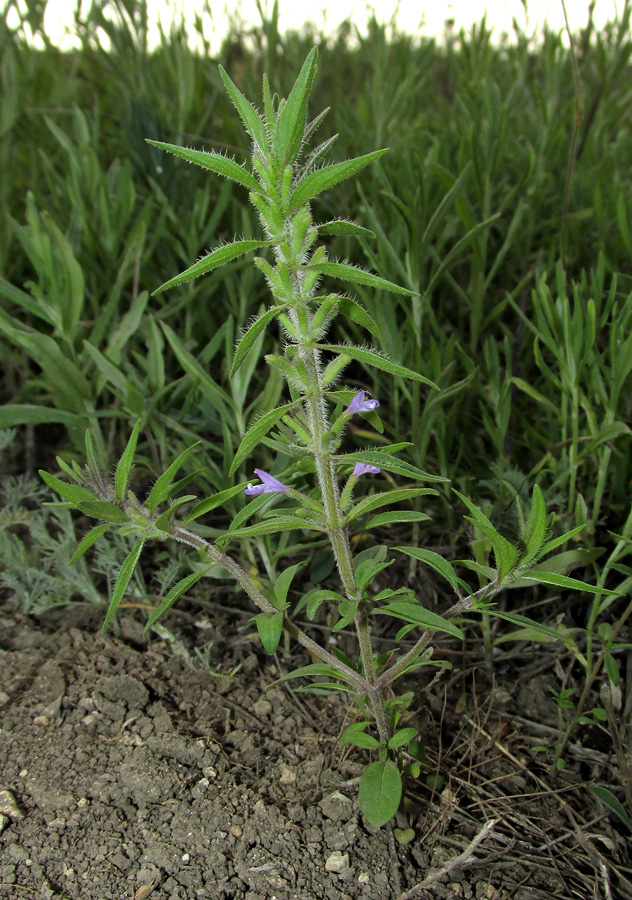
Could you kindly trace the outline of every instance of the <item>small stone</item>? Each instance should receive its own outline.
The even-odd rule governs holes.
[[[361,873],[358,877],[358,883],[362,885],[368,885],[370,882],[370,876],[366,873]]]
[[[280,782],[282,784],[291,784],[296,782],[297,776],[296,771],[285,763],[281,761],[280,766],[281,773]]]
[[[45,726],[49,724],[49,718],[45,715],[38,715],[33,720],[33,724],[39,726]]]
[[[24,814],[18,806],[14,796],[12,792],[8,790],[2,790],[0,793],[0,814],[4,815],[11,819],[20,819],[24,817]]]
[[[209,780],[209,781],[214,780],[217,776],[217,769],[213,766],[207,766],[202,769],[203,776]]]
[[[4,831],[9,824],[10,821],[8,816],[5,815],[0,813],[0,835]]]
[[[256,702],[253,706],[253,710],[254,714],[260,718],[264,718],[268,716],[273,710],[273,706],[269,700],[262,698]]]
[[[243,832],[243,829],[238,825],[234,825],[229,828],[230,832],[233,836],[238,838],[242,836]]]
[[[8,694],[4,691],[0,691],[0,705],[2,705],[8,702],[10,698]]]
[[[349,853],[342,854],[340,851],[334,851],[327,860],[325,864],[326,871],[339,874],[349,868]]]
[[[80,809],[86,808],[89,804],[90,801],[86,798],[82,798],[77,801],[77,807]]]

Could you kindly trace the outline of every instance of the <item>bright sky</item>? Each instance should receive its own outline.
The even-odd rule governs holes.
[[[298,29],[307,19],[326,32],[334,31],[343,20],[349,19],[362,30],[373,9],[379,21],[389,22],[395,14],[398,28],[412,33],[439,36],[443,33],[445,19],[455,19],[455,29],[468,28],[486,13],[488,22],[499,36],[503,31],[511,34],[513,17],[527,33],[533,33],[546,22],[557,31],[565,26],[561,0],[399,0],[330,0],[279,0],[281,30]],[[57,43],[67,46],[63,39],[64,30],[72,25],[77,0],[48,0],[46,19],[46,33]],[[196,10],[201,11],[206,4],[198,0],[148,0],[149,8],[155,18],[160,17],[167,30],[175,12],[183,12],[186,21],[192,21]],[[212,22],[209,16],[204,16],[205,32],[215,53],[218,49],[228,23],[227,14],[214,12]],[[565,0],[571,28],[575,31],[586,24],[588,17],[589,0]],[[622,10],[624,0],[596,0],[594,20],[598,28]],[[237,6],[230,4],[244,22],[254,24],[260,22],[256,0],[237,0]],[[272,0],[260,0],[264,9],[272,9]],[[211,6],[220,9],[220,2],[212,1]]]

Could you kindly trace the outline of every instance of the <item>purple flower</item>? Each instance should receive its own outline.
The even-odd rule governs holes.
[[[380,406],[379,401],[372,399],[366,400],[364,399],[368,392],[362,389],[354,398],[346,411],[347,414],[352,415],[356,413],[373,411]]]
[[[254,471],[263,484],[253,486],[250,482],[244,492],[247,495],[256,495],[279,492],[288,494],[290,489],[264,470],[256,469]]]
[[[381,469],[379,467],[359,462],[356,463],[352,474],[357,477],[358,477],[364,474],[376,474],[380,473]]]

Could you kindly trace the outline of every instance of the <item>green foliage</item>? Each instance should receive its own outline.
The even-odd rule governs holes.
[[[629,71],[629,12],[583,47],[579,90],[592,109],[581,126],[575,159],[569,156],[567,132],[574,115],[569,56],[560,36],[547,31],[535,53],[526,35],[497,50],[484,26],[449,47],[387,34],[375,21],[353,49],[321,39],[318,52],[297,35],[262,42],[233,81],[223,68],[209,76],[208,61],[192,54],[177,31],[151,56],[134,27],[109,22],[97,3],[77,26],[83,51],[62,58],[48,42],[36,53],[2,21],[0,83],[0,269],[2,364],[6,374],[0,427],[59,424],[58,472],[41,476],[63,499],[42,518],[95,599],[86,563],[119,576],[107,585],[109,623],[128,590],[142,591],[141,551],[146,541],[175,539],[198,550],[202,561],[165,581],[162,601],[149,613],[148,628],[211,569],[236,578],[259,609],[256,625],[266,652],[276,651],[283,627],[303,639],[292,617],[303,603],[309,618],[324,614],[333,631],[362,630],[372,614],[403,622],[390,654],[353,663],[339,651],[287,677],[316,678],[315,691],[344,690],[362,698],[372,667],[381,687],[431,661],[426,643],[438,633],[463,639],[463,613],[480,612],[487,650],[490,616],[516,627],[496,640],[560,640],[583,669],[586,689],[564,698],[569,710],[559,751],[585,713],[596,678],[620,679],[618,630],[627,616],[618,603],[632,583],[628,401],[631,373],[630,211],[626,202],[630,109],[623,86]],[[412,737],[369,703],[381,740],[357,727],[344,741],[380,753],[361,779],[360,800],[368,822],[381,825],[393,816],[401,799],[403,767],[398,752]],[[17,585],[48,583],[52,603],[72,599],[71,582],[8,527],[0,533],[16,600],[28,611],[39,609],[46,592]],[[591,594],[586,629],[553,628],[492,605],[500,589],[552,585],[562,595],[551,621],[571,604],[567,590]],[[379,590],[389,577],[385,532],[411,565],[457,595],[443,615],[422,606],[409,588]],[[291,581],[312,552],[339,568],[341,593],[324,587],[292,605]],[[241,496],[255,464],[272,468],[288,491],[245,504]],[[343,372],[384,406],[350,423],[346,410],[355,392],[334,389]],[[66,554],[71,506],[103,521]],[[332,109],[337,135],[312,146],[324,114],[308,119],[311,92]],[[474,560],[448,561],[429,547],[470,541]],[[272,94],[264,76],[261,114],[249,99],[264,68],[287,100]],[[236,539],[256,578],[250,579],[224,551]],[[365,528],[376,534],[376,545],[352,555],[344,541],[364,539]],[[372,481],[349,474],[357,462],[382,469]],[[353,286],[360,300],[331,292],[332,278]],[[414,634],[414,654],[396,657],[401,639]],[[446,483],[469,510],[465,527]],[[6,506],[8,521],[30,518],[19,506]],[[211,150],[182,147],[163,139],[209,143]],[[251,140],[249,148],[227,101],[232,102]],[[86,427],[88,466],[79,467]],[[135,496],[136,485],[149,486],[144,503]],[[114,544],[98,558],[106,531]],[[479,580],[474,592],[464,577],[470,570]],[[337,479],[348,477],[338,506]],[[288,552],[302,562],[282,569]],[[194,478],[201,498],[184,491]],[[437,490],[409,486],[420,481],[436,484]],[[318,55],[328,76],[317,80]],[[248,253],[262,248],[252,267]]]

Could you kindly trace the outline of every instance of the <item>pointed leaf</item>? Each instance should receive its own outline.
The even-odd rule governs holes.
[[[225,414],[225,406],[235,408],[234,400],[214,381],[190,352],[186,348],[180,339],[166,323],[161,322],[161,327],[182,367],[192,380],[197,381],[200,390],[209,400],[222,418]]]
[[[272,613],[264,613],[257,614],[255,620],[258,632],[265,651],[271,656],[275,653],[278,646],[283,629],[283,623],[284,617],[282,612]]]
[[[283,308],[282,306],[274,306],[255,319],[245,332],[238,343],[229,377],[232,378],[246,357],[249,351],[257,339],[260,333],[264,330],[266,326]]]
[[[221,266],[258,247],[270,245],[270,241],[241,240],[216,248],[186,270],[163,284],[152,292],[152,296],[206,274]]]
[[[424,495],[433,495],[438,496],[438,492],[434,489],[424,488],[412,488],[410,489],[400,489],[374,494],[361,500],[352,508],[347,517],[347,521],[352,521],[362,515],[380,507],[410,499]]]
[[[304,268],[308,271],[315,271],[321,274],[337,278],[343,281],[360,284],[398,294],[414,295],[414,292],[364,270],[349,264],[334,262],[318,262],[313,264],[309,264]]]
[[[428,473],[407,462],[398,459],[383,451],[368,451],[368,450],[334,456],[335,461],[341,465],[352,464],[356,462],[362,462],[377,466],[386,471],[392,472],[414,480],[422,480],[434,482],[446,482],[450,479]]]
[[[298,529],[305,530],[314,530],[322,533],[324,529],[319,527],[308,521],[298,516],[288,516],[277,516],[273,519],[266,520],[255,525],[229,531],[221,537],[228,539],[253,537],[265,534],[272,534],[285,531]]]
[[[373,737],[371,737],[372,745],[361,745],[357,743],[355,739],[359,736],[370,737],[369,735],[364,735],[364,730],[368,726],[372,724],[368,719],[364,721],[355,722],[343,731],[338,741],[339,746],[342,750],[347,744],[351,743],[357,746],[363,746],[367,749],[375,749],[379,746],[379,742]]]
[[[332,220],[316,226],[320,235],[337,235],[360,236],[374,238],[376,237],[375,233],[368,229],[346,220]]]
[[[263,438],[283,415],[295,404],[289,403],[269,411],[259,418],[253,423],[245,434],[235,455],[229,471],[229,476],[233,475],[241,463],[260,442]]]
[[[294,212],[315,196],[330,188],[353,175],[388,152],[388,149],[382,149],[353,159],[323,167],[307,175],[301,179],[291,197],[289,212]]]
[[[217,174],[228,178],[239,183],[250,190],[259,192],[261,188],[256,179],[234,160],[219,154],[192,149],[158,141],[146,139],[148,143],[184,159],[189,162],[200,166]]]
[[[125,450],[117,466],[115,477],[115,486],[116,496],[118,500],[123,500],[126,495],[129,476],[133,461],[142,420],[138,420],[135,425]]]
[[[418,733],[417,729],[411,727],[407,727],[395,733],[389,741],[388,744],[389,749],[396,749],[406,744],[417,737]]]
[[[575,590],[580,590],[596,594],[602,594],[612,596],[620,596],[620,592],[589,584],[585,582],[566,576],[551,572],[536,569],[525,573],[521,573],[520,578],[537,582]]]
[[[184,450],[170,465],[167,469],[156,481],[146,501],[147,507],[152,514],[157,506],[169,496],[169,489],[174,478],[186,458],[201,442],[199,441]]]
[[[86,515],[91,517],[105,520],[105,522],[113,524],[126,524],[128,521],[128,517],[124,510],[107,501],[97,500],[83,501],[77,504],[79,509]]]
[[[110,526],[110,523],[105,522],[97,526],[87,533],[81,541],[69,561],[68,565],[72,564],[78,560],[96,541]]]
[[[541,550],[541,555],[543,556],[551,552],[559,546],[565,543],[584,529],[585,525],[581,524],[570,531],[558,537],[547,542]]]
[[[278,576],[274,586],[275,601],[273,604],[277,609],[282,610],[287,606],[287,596],[292,581],[297,571],[303,567],[304,563],[298,563],[287,568]]]
[[[367,766],[360,779],[358,800],[361,809],[367,821],[374,827],[381,827],[391,820],[397,812],[402,797],[402,779],[397,766],[391,759],[382,761],[377,761]]]
[[[358,302],[351,298],[345,297],[340,297],[337,306],[339,311],[348,318],[361,325],[374,334],[379,332],[379,328],[373,319],[369,314]]]
[[[590,790],[593,795],[621,820],[632,834],[632,821],[625,808],[609,789],[600,785],[590,785]]]
[[[130,553],[122,564],[113,592],[108,611],[106,615],[102,631],[104,632],[115,613],[126,592],[128,585],[141,554],[145,541],[143,538],[134,549]]]
[[[464,636],[460,628],[450,621],[435,613],[424,608],[420,604],[397,600],[377,609],[373,610],[373,614],[386,614],[419,626],[426,630],[436,630],[445,632],[462,640]]]
[[[39,470],[39,474],[48,486],[58,493],[66,500],[76,505],[83,501],[89,500],[93,501],[97,499],[95,494],[86,488],[75,484],[69,484],[43,470]]]
[[[254,108],[235,85],[221,65],[219,67],[221,76],[227,91],[249,134],[262,150],[266,149],[267,143],[266,134],[264,124],[261,118]]]
[[[432,551],[417,547],[412,547],[400,546],[393,549],[402,552],[419,561],[429,566],[439,573],[442,577],[446,579],[453,589],[457,594],[459,585],[469,591],[469,586],[461,579],[456,574],[450,562],[440,555]]]
[[[508,540],[498,533],[488,518],[467,498],[453,488],[454,492],[468,508],[473,515],[467,518],[474,523],[479,530],[490,540],[495,557],[497,566],[503,578],[507,577],[512,571],[518,556],[518,550]]]
[[[205,575],[216,565],[212,564],[183,578],[175,585],[171,589],[158,606],[151,614],[144,629],[145,634],[166,611],[194,584]]]
[[[397,511],[391,511],[382,513],[369,519],[362,527],[367,530],[390,525],[395,523],[414,522],[429,521],[431,517],[426,514],[417,511],[409,510],[401,510]]]
[[[531,630],[542,634],[550,638],[564,641],[564,636],[560,633],[528,617],[523,616],[519,614],[498,611],[492,607],[485,610],[490,615]]]
[[[199,502],[188,514],[181,523],[184,525],[188,523],[221,505],[243,491],[247,485],[247,481],[220,492]]]
[[[435,383],[414,371],[393,362],[389,359],[374,351],[352,346],[340,345],[322,345],[317,345],[319,349],[341,354],[357,360],[365,364],[394,375],[414,380],[428,385],[432,387],[437,388]]]
[[[524,531],[524,539],[526,543],[524,554],[520,561],[521,566],[527,564],[537,556],[540,550],[545,535],[547,522],[545,504],[542,492],[538,485],[534,485],[531,510]]]
[[[274,139],[274,148],[277,159],[282,166],[293,162],[298,154],[303,140],[307,111],[307,105],[317,67],[317,50],[315,46],[308,55],[302,67],[298,77],[278,117]]]

